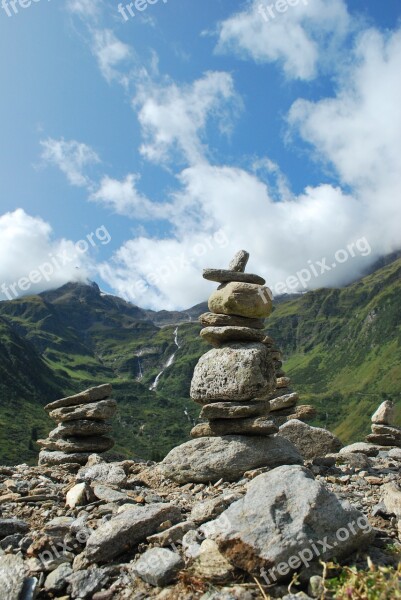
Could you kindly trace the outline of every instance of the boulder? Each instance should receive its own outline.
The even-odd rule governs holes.
[[[21,596],[28,570],[21,557],[10,554],[6,555],[0,556],[0,580],[1,600],[20,600]]]
[[[176,577],[179,571],[184,567],[184,563],[179,554],[168,549],[162,548],[151,548],[144,553],[136,563],[132,566],[132,572],[146,582],[153,586],[165,586],[172,582]]]
[[[199,318],[199,320],[202,325],[206,327],[212,326],[213,327],[222,327],[226,326],[233,327],[245,327],[255,329],[263,329],[265,325],[264,319],[254,319],[237,316],[233,315],[217,314],[208,312],[203,314]]]
[[[371,418],[372,423],[375,424],[392,425],[395,417],[395,404],[391,401],[387,400],[382,403],[378,408]]]
[[[265,415],[269,412],[269,402],[265,401],[265,402],[242,403],[228,402],[217,402],[203,406],[200,416],[201,419],[206,419],[210,420],[219,419],[235,419],[260,416]]]
[[[258,330],[246,327],[241,327],[225,326],[223,327],[207,327],[201,330],[200,335],[202,339],[214,346],[219,347],[228,342],[237,341],[241,342],[246,341],[263,342],[266,336],[263,331]]]
[[[207,280],[216,282],[221,283],[236,282],[240,282],[261,285],[263,286],[266,282],[261,276],[249,273],[220,269],[204,269],[203,274],[203,278]]]
[[[295,446],[303,457],[307,460],[313,459],[317,457],[325,456],[326,454],[338,452],[341,448],[342,444],[340,440],[330,432],[321,428],[311,426],[301,421],[293,419],[280,426],[279,435],[291,441]]]
[[[272,313],[272,296],[269,288],[253,284],[247,283],[231,282],[221,287],[212,294],[209,299],[208,306],[210,311],[219,314],[236,315],[249,318],[266,318]]]
[[[195,438],[211,436],[242,435],[247,435],[268,436],[276,433],[280,430],[272,421],[264,417],[252,418],[222,419],[214,420],[207,423],[202,423],[195,426],[190,433],[191,437]]]
[[[201,526],[201,531],[216,542],[220,551],[230,563],[271,583],[290,578],[293,572],[322,560],[341,559],[368,544],[375,535],[365,516],[346,501],[341,500],[321,483],[315,480],[311,472],[304,467],[293,465],[279,467],[252,480],[248,485],[245,497],[234,503],[216,520]]]
[[[165,521],[177,522],[181,520],[181,514],[178,508],[170,504],[157,503],[143,506],[133,505],[100,526],[88,539],[85,551],[85,557],[90,562],[102,563],[110,560],[143,541],[149,536],[156,532],[159,526]]]
[[[78,394],[57,400],[49,404],[44,407],[47,412],[49,412],[57,408],[82,404],[91,403],[108,398],[112,392],[112,386],[109,384],[104,384],[84,391]]]
[[[108,400],[104,400],[93,403],[83,404],[58,408],[50,411],[49,416],[57,422],[61,422],[84,419],[107,420],[111,418],[116,413],[117,404],[115,400],[110,399]]]
[[[71,567],[68,563],[63,563],[56,568],[56,569],[49,573],[44,583],[44,587],[46,591],[55,593],[56,592],[61,592],[67,587],[68,583],[67,578],[72,575],[73,571]]]
[[[224,400],[245,401],[253,398],[271,393],[276,383],[274,371],[268,348],[262,343],[232,343],[218,349],[212,349],[200,358],[195,368],[191,385],[191,398],[198,403],[206,404],[214,400]]]
[[[179,483],[196,482],[216,482],[222,478],[226,481],[234,481],[238,479],[247,471],[263,467],[274,467],[285,464],[302,464],[302,458],[293,444],[287,440],[278,436],[261,437],[257,436],[226,436],[222,437],[203,437],[189,441],[173,449],[158,466],[160,474]]]

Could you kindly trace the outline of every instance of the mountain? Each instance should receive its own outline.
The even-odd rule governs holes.
[[[119,406],[113,434],[117,442],[115,452],[130,456],[158,459],[186,438],[200,409],[189,398],[189,388],[194,365],[208,347],[199,337],[200,326],[196,318],[207,309],[205,302],[183,312],[144,310],[117,297],[102,293],[97,285],[70,283],[59,289],[0,303],[0,462],[7,463],[36,460],[37,452],[34,441],[39,437],[45,436],[52,426],[43,409],[43,405],[58,397],[106,382],[112,383]],[[318,407],[317,423],[333,429],[345,442],[362,438],[369,430],[369,415],[384,397],[401,398],[401,258],[378,264],[379,268],[362,279],[342,289],[325,289],[279,298],[266,330],[284,351],[286,361],[285,368],[302,397],[302,403],[310,403]],[[158,376],[156,389],[150,389]]]

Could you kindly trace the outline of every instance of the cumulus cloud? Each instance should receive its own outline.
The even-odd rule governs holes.
[[[209,120],[214,118],[223,132],[229,130],[231,119],[230,106],[239,108],[239,100],[235,93],[233,80],[230,74],[223,72],[207,72],[203,77],[188,85],[179,86],[174,83],[166,85],[148,84],[141,87],[135,97],[134,105],[138,110],[138,117],[145,141],[140,148],[141,153],[149,160],[158,163],[166,163],[177,157],[184,158],[186,162],[193,163],[203,161],[207,149],[202,143],[202,136]]]
[[[51,226],[41,218],[28,215],[23,209],[18,209],[0,216],[0,235],[2,242],[2,252],[0,258],[0,300],[11,299],[30,293],[38,293],[47,289],[56,288],[70,281],[86,281],[93,268],[89,255],[79,252],[74,242],[64,239],[53,239]]]
[[[233,53],[245,59],[250,59],[260,63],[279,63],[288,78],[310,80],[317,76],[320,62],[327,61],[340,44],[350,27],[351,21],[344,0],[301,0],[294,6],[284,3],[285,12],[278,11],[274,3],[252,0],[245,10],[234,14],[220,24],[218,31],[218,42],[216,50],[222,53]]]
[[[132,56],[132,51],[131,47],[123,42],[116,36],[112,30],[108,29],[97,29],[92,31],[92,52],[97,60],[99,68],[103,76],[109,83],[113,80],[116,80],[124,86],[128,85],[129,77],[120,70]]]
[[[154,203],[137,189],[137,184],[140,179],[139,174],[129,174],[122,180],[114,179],[108,176],[103,177],[97,190],[91,196],[91,200],[99,203],[110,208],[117,214],[124,215],[132,218],[148,220],[157,219],[167,219],[171,214],[171,204]]]
[[[227,166],[214,166],[206,162],[191,165],[179,175],[180,188],[169,197],[174,209],[169,220],[173,230],[171,239],[160,240],[142,237],[125,243],[108,264],[103,265],[103,276],[120,293],[138,303],[156,308],[183,307],[198,302],[210,292],[210,284],[201,280],[200,271],[204,266],[219,267],[226,265],[231,254],[242,247],[251,251],[250,270],[262,273],[273,288],[304,269],[309,269],[325,258],[330,268],[311,277],[308,288],[342,285],[360,275],[378,257],[400,247],[401,198],[401,120],[399,109],[401,102],[401,87],[398,75],[401,65],[401,31],[385,34],[373,30],[364,33],[357,41],[349,67],[341,73],[334,96],[315,102],[297,100],[290,111],[289,124],[311,147],[318,160],[323,159],[338,176],[338,186],[323,184],[308,187],[299,195],[292,194],[280,169],[267,159],[255,161],[254,172]],[[220,245],[211,243],[214,233],[223,231],[226,243]],[[335,257],[339,250],[348,251],[348,260],[336,262]],[[262,181],[259,174],[261,167],[267,172],[267,181]],[[163,276],[155,277],[155,270],[162,268]],[[301,284],[287,291],[302,291]],[[183,262],[177,273],[171,265],[179,264]]]
[[[43,161],[57,167],[64,173],[71,185],[82,187],[89,187],[91,182],[85,171],[88,166],[96,164],[101,161],[95,151],[87,145],[74,140],[66,141],[62,138],[58,140],[49,138],[40,142],[43,150],[41,156]]]

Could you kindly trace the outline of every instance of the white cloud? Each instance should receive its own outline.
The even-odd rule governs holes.
[[[111,208],[118,214],[127,216],[138,219],[167,219],[171,212],[171,206],[168,204],[155,203],[150,200],[137,189],[137,183],[141,177],[137,174],[129,174],[122,181],[106,176],[102,178],[99,188],[92,194],[90,199]]]
[[[126,63],[132,56],[132,50],[130,46],[119,40],[112,30],[108,29],[100,29],[92,31],[92,52],[97,60],[99,68],[103,76],[109,83],[113,80],[116,80],[124,86],[128,85],[129,77],[125,74],[121,73],[117,68]]]
[[[318,72],[319,62],[328,60],[333,51],[349,30],[350,20],[344,0],[300,0],[296,6],[282,4],[287,7],[286,12],[278,12],[274,3],[252,0],[246,9],[233,15],[219,25],[217,52],[232,53],[246,59],[251,59],[259,63],[270,63],[277,62],[282,65],[287,78],[306,80],[314,79]]]
[[[293,129],[312,145],[314,154],[338,172],[339,186],[325,184],[307,187],[300,195],[292,195],[279,168],[267,158],[254,162],[254,173],[232,167],[211,165],[206,162],[195,164],[184,170],[179,177],[181,188],[171,195],[172,215],[169,220],[173,233],[169,239],[160,240],[142,237],[125,243],[109,263],[102,266],[103,277],[120,293],[140,304],[157,308],[185,307],[205,299],[213,287],[200,279],[203,267],[224,267],[233,253],[241,247],[251,251],[250,271],[261,273],[273,288],[280,282],[324,258],[331,267],[336,252],[359,240],[367,240],[352,258],[309,282],[309,288],[343,285],[361,274],[377,257],[400,248],[401,196],[401,117],[399,109],[401,102],[401,30],[389,35],[369,30],[359,38],[347,69],[342,72],[334,97],[315,102],[300,100],[294,104],[289,117]],[[211,243],[214,232],[223,230],[227,244]],[[260,168],[267,172],[267,183],[259,179]],[[163,276],[147,278],[147,274],[158,272],[161,267]],[[173,269],[181,261],[181,269]]]
[[[238,106],[239,101],[235,93],[233,81],[230,74],[222,72],[209,72],[190,85],[179,86],[175,84],[160,86],[150,83],[141,87],[134,101],[134,105],[139,109],[138,116],[145,142],[141,147],[141,152],[148,160],[158,163],[167,163],[178,156],[184,157],[186,162],[193,163],[203,161],[207,149],[202,143],[202,137],[209,119],[216,119],[222,131],[228,131],[231,114],[229,110],[230,105]]]
[[[93,0],[68,0],[67,5],[67,10],[71,13],[76,15],[84,19],[94,19],[98,16],[100,12],[100,8],[102,4],[101,0],[96,0],[96,2]]]
[[[96,164],[101,161],[95,151],[87,145],[74,140],[66,141],[62,138],[58,140],[49,138],[40,142],[43,149],[41,157],[44,161],[57,167],[64,173],[71,185],[82,187],[87,187],[91,185],[89,177],[85,174],[85,170],[88,166]]]
[[[26,294],[38,293],[47,289],[56,288],[70,281],[86,281],[93,268],[89,255],[80,254],[72,241],[64,239],[53,240],[51,226],[42,219],[28,215],[24,210],[18,209],[13,212],[0,215],[0,237],[2,241],[2,252],[0,256],[0,299],[12,299]],[[27,279],[20,286],[21,278]]]

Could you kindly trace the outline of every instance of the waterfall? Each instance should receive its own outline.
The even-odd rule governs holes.
[[[157,376],[155,380],[151,385],[148,389],[152,391],[156,390],[160,379],[166,369],[171,366],[174,360],[175,356],[177,352],[180,347],[178,341],[178,325],[174,332],[174,342],[177,349],[174,352],[168,359],[166,363],[163,368]]]

